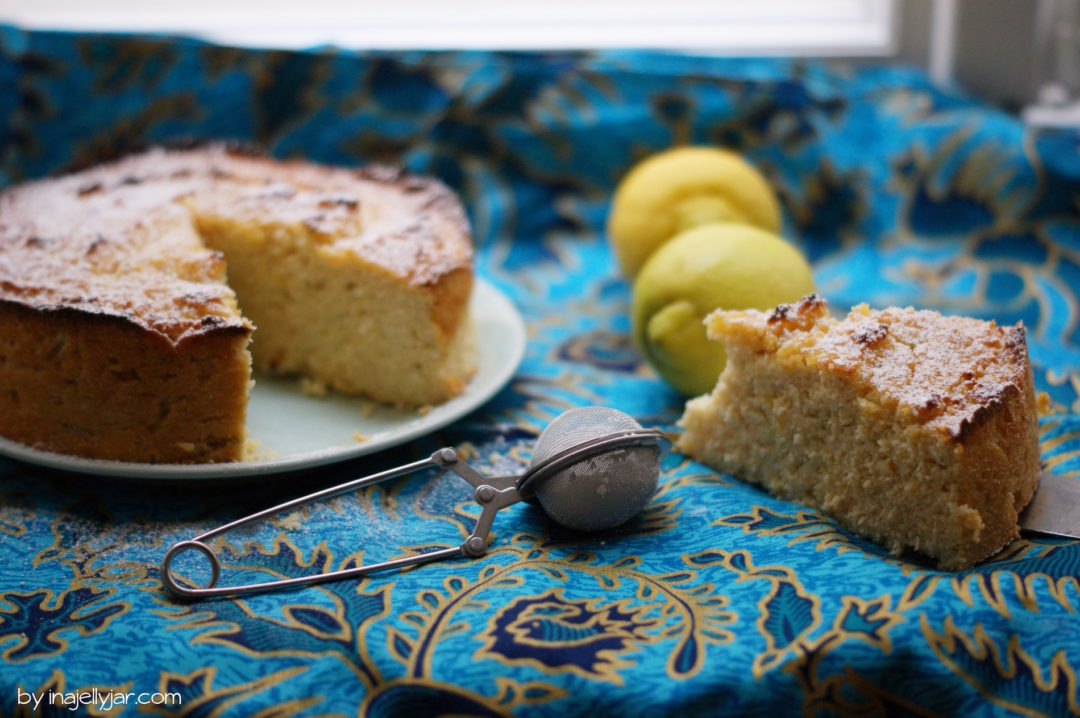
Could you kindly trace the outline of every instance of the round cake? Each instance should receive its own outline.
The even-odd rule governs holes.
[[[131,461],[192,463],[239,460],[244,455],[245,417],[252,363],[261,370],[303,376],[316,385],[398,406],[420,406],[442,402],[462,391],[475,368],[467,310],[472,283],[472,245],[467,218],[455,195],[438,181],[379,166],[357,170],[274,160],[218,146],[172,151],[158,149],[72,174],[22,185],[0,194],[0,435],[38,448],[89,457]]]

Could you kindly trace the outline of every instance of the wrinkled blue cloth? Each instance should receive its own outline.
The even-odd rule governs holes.
[[[649,425],[673,428],[682,401],[646,367],[628,337],[628,287],[618,274],[602,230],[613,186],[636,160],[677,143],[735,147],[765,172],[782,198],[786,235],[812,259],[818,285],[831,304],[913,305],[1026,325],[1037,385],[1052,398],[1056,412],[1041,421],[1042,454],[1050,471],[1080,473],[1080,157],[1076,132],[1031,134],[1014,118],[896,67],[848,69],[784,60],[733,60],[639,53],[580,54],[275,52],[225,48],[182,39],[46,33],[0,28],[0,185],[28,180],[149,144],[184,137],[253,140],[278,156],[345,164],[392,162],[441,177],[463,197],[475,230],[478,274],[511,295],[530,327],[526,359],[511,384],[486,406],[438,434],[364,460],[259,484],[155,483],[63,475],[0,458],[0,713],[14,713],[23,691],[177,692],[192,715],[469,715],[744,714],[749,712],[994,714],[1009,710],[1059,715],[1080,713],[1080,544],[1025,536],[973,571],[941,572],[856,538],[819,512],[782,500],[673,454],[664,461],[659,492],[641,518],[596,538],[567,533],[525,503],[500,513],[489,555],[287,593],[183,605],[163,595],[157,568],[167,546],[276,500],[426,455],[440,445],[472,446],[481,471],[520,470],[539,431],[564,408],[588,404],[613,405]],[[478,511],[465,483],[421,474],[309,509],[222,543],[225,567],[251,581],[332,569],[461,542]]]

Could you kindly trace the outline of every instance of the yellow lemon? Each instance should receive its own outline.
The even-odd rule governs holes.
[[[714,223],[683,232],[665,244],[650,257],[636,278],[633,289],[632,317],[635,340],[657,372],[670,384],[685,395],[698,395],[712,390],[725,363],[726,356],[722,345],[708,340],[702,320],[714,310],[767,309],[786,302],[794,302],[815,290],[810,267],[796,248],[773,234],[754,227],[729,223]]]
[[[662,152],[641,162],[633,168],[616,189],[608,219],[607,232],[624,275],[633,278],[649,256],[668,240],[684,230],[712,222],[732,222],[756,226],[773,233],[779,233],[781,219],[779,204],[768,183],[756,169],[736,154],[722,149],[705,147],[681,147]]]

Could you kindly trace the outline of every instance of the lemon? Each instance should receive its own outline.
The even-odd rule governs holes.
[[[722,149],[705,147],[683,147],[664,151],[645,160],[634,167],[616,189],[608,219],[607,232],[624,275],[632,279],[650,255],[664,243],[684,230],[712,222],[725,221],[752,225],[774,233],[779,232],[781,221],[779,204],[768,183],[756,169],[736,154]]]
[[[815,290],[810,267],[797,249],[772,233],[750,226],[731,223],[714,223],[683,232],[665,244],[650,257],[636,278],[633,289],[632,317],[635,340],[659,374],[676,389],[686,395],[704,394],[713,388],[727,358],[722,345],[708,340],[702,320],[715,309],[768,309],[785,302],[794,302]]]

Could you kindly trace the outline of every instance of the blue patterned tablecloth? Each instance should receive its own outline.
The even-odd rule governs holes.
[[[182,137],[227,137],[256,141],[278,156],[351,164],[386,160],[441,177],[463,196],[475,229],[478,274],[511,294],[529,323],[528,355],[511,385],[481,410],[436,435],[363,461],[258,484],[157,484],[62,475],[0,459],[0,714],[28,711],[22,696],[52,691],[175,692],[192,715],[456,714],[607,715],[790,713],[1080,713],[1080,545],[1072,541],[1024,537],[975,570],[949,574],[888,554],[840,529],[827,517],[671,455],[665,462],[658,494],[640,519],[598,538],[568,534],[527,504],[500,513],[490,555],[288,593],[184,605],[163,596],[157,566],[167,545],[282,498],[423,455],[444,444],[469,448],[485,472],[522,468],[537,433],[560,411],[583,404],[613,405],[648,424],[671,428],[682,403],[643,363],[628,338],[628,286],[618,275],[602,231],[612,187],[634,161],[678,142],[736,147],[764,170],[782,197],[786,235],[811,257],[819,287],[833,304],[912,305],[1027,324],[1037,386],[1051,395],[1057,411],[1041,421],[1042,456],[1056,473],[1080,473],[1080,148],[1076,132],[1033,134],[1012,117],[959,94],[934,88],[919,72],[893,68],[842,69],[782,60],[726,60],[639,53],[565,54],[270,52],[234,49],[169,38],[32,33],[0,28],[0,185],[40,176],[150,143]],[[226,563],[251,580],[336,568],[462,541],[477,510],[459,479],[416,476],[291,515],[222,545]],[[126,716],[159,708],[119,707]]]

